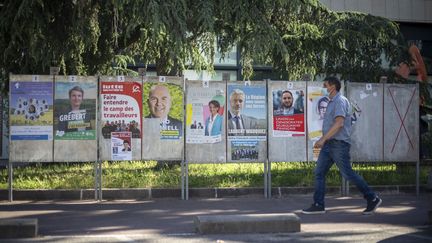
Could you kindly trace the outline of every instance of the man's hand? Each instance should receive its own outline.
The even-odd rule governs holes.
[[[329,131],[325,134],[315,143],[314,148],[322,148],[327,140],[331,138],[344,126],[344,122],[345,118],[341,116],[337,116],[335,119],[335,121]]]
[[[314,148],[322,148],[324,146],[325,140],[322,136],[314,145]]]

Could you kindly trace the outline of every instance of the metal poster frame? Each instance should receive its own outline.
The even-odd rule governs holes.
[[[382,94],[381,105],[383,110],[382,115],[383,120],[381,129],[382,135],[382,142],[381,140],[382,146],[381,157],[383,163],[390,162],[385,159],[385,150],[384,146],[385,142],[384,140],[385,136],[385,118],[384,120],[386,108],[385,101],[385,88],[389,85],[394,85],[391,83],[381,83]],[[415,184],[416,192],[416,196],[419,196],[420,192],[420,157],[418,156],[416,160],[410,161],[400,161],[394,160],[390,163],[415,163],[416,169]],[[342,177],[342,185],[341,192],[342,196],[350,196],[350,182]],[[364,163],[375,163],[380,161],[351,161],[352,164],[361,162]],[[345,92],[348,96],[348,91],[350,87],[349,81],[345,86]],[[417,145],[420,145],[420,136],[417,136],[416,141],[417,139]],[[415,92],[419,90],[419,86],[417,83],[415,86]],[[403,126],[403,120],[400,121],[402,122],[401,126]],[[405,85],[403,84],[397,84],[400,85]],[[408,112],[409,110],[405,111]]]
[[[183,128],[183,148],[181,162],[181,200],[189,200],[189,162],[186,156],[187,152],[186,143],[186,118],[187,80],[183,77]],[[269,133],[269,122],[270,118],[268,110],[270,105],[267,96],[265,104],[267,109],[266,124],[266,157],[263,162],[264,192],[264,198],[272,198],[272,186],[271,163],[269,156],[269,139],[271,139]],[[99,136],[100,130],[98,127],[96,132],[97,142],[97,159],[94,163],[94,181],[95,201],[103,201],[102,188],[102,174],[103,170],[99,146]],[[14,162],[10,158],[10,149],[9,152],[9,158],[7,162],[8,172],[8,201],[13,202],[13,170]],[[420,160],[418,156],[415,161],[409,161],[416,164],[416,195],[420,194]],[[306,161],[310,161],[309,151],[308,126],[308,115],[306,111],[305,118],[306,157]],[[350,195],[349,188],[349,182],[342,178],[341,189],[341,193],[344,197]],[[225,149],[227,149],[228,139],[228,127],[226,113],[225,115]],[[97,104],[100,102],[100,77],[98,77],[98,94],[96,102],[97,109],[103,107]],[[385,115],[384,92],[386,84],[382,85],[383,93],[382,101],[383,111],[383,118]],[[225,152],[225,161],[219,164],[232,163],[239,163],[235,161],[227,162],[227,155],[228,151]],[[269,89],[269,80],[265,80],[266,95],[268,95]],[[306,80],[306,95],[305,99],[307,99],[310,82]],[[229,78],[222,81],[227,93],[227,90]],[[349,83],[343,87],[345,92],[348,95]],[[145,74],[141,76],[142,85],[145,81],[146,77]],[[228,94],[225,95],[225,104],[228,105]],[[240,163],[262,163],[254,161],[246,161]],[[52,75],[53,85],[53,90],[55,83],[55,75]],[[420,145],[419,136],[416,139],[416,143]],[[384,146],[383,149],[383,162],[389,162],[384,159]],[[392,161],[392,163],[405,162],[407,161]],[[384,134],[384,121],[382,127],[382,133]],[[54,141],[52,145],[54,159]],[[417,84],[414,88],[418,91],[419,88]],[[309,109],[307,101],[306,103],[306,110]],[[360,161],[352,161],[352,163],[357,163]],[[143,141],[143,135],[140,140]],[[381,142],[384,143],[384,137]],[[369,161],[373,163],[378,161]],[[100,124],[96,120],[96,124]],[[141,148],[141,156],[143,151]],[[10,126],[10,119],[8,125]],[[10,101],[10,92],[9,99]],[[10,114],[10,106],[9,111]]]
[[[264,198],[270,198],[268,189],[268,185],[271,181],[270,176],[270,167],[269,169],[270,164],[268,161],[268,150],[266,152],[265,160],[262,162],[264,171],[263,173],[264,181],[263,190],[263,194]],[[185,162],[184,169],[182,166],[182,171],[184,174],[184,183],[185,191],[182,190],[182,199],[187,200],[189,199],[189,178],[188,167],[190,163],[184,156]],[[240,163],[238,162],[227,162],[228,132],[228,125],[226,121],[228,118],[225,114],[225,147],[226,151],[225,162],[215,163],[215,164]],[[227,93],[228,91],[229,75],[225,75],[222,81],[225,85],[225,89]],[[185,101],[184,103],[186,107],[187,90],[187,86],[186,84],[187,80],[185,80],[185,97],[184,95]],[[268,148],[268,126],[266,126],[266,147]],[[228,95],[226,92],[225,98],[225,103],[228,107]],[[255,161],[246,161],[241,163],[258,163]],[[250,84],[252,81],[244,81],[245,85]],[[263,80],[265,81],[266,93],[267,91],[267,80]],[[268,124],[268,118],[266,114],[266,124]],[[268,102],[266,98],[266,107],[268,107]],[[185,142],[185,152],[186,150],[186,140]],[[198,163],[201,164],[207,164],[205,163]],[[207,82],[212,82],[208,80],[207,80]],[[226,113],[228,110],[226,107]],[[186,128],[186,123],[184,127]],[[203,80],[204,83],[206,80]],[[186,117],[186,111],[185,114]]]

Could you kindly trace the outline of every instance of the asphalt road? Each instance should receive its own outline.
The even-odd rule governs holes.
[[[299,212],[311,203],[311,195],[294,195],[290,197],[275,199],[268,199],[252,197],[213,199],[196,199],[185,201],[177,199],[160,199],[153,201],[105,201],[101,202],[89,201],[28,201],[0,202],[0,218],[39,218],[39,237],[30,239],[0,240],[2,242],[288,242],[345,242],[349,241],[364,242],[432,242],[432,229],[428,217],[428,211],[432,210],[432,194],[426,193],[418,197],[410,194],[382,195],[383,203],[375,215],[365,216],[361,214],[366,205],[365,201],[358,197],[327,197],[327,213],[323,215],[303,215]],[[193,216],[202,215],[255,214],[269,213],[296,213],[301,219],[301,232],[297,233],[211,235],[201,235],[194,232]]]

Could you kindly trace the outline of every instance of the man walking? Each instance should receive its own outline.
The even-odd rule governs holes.
[[[341,82],[335,77],[328,77],[324,79],[324,88],[326,88],[330,100],[324,117],[322,129],[323,135],[314,145],[315,148],[321,148],[317,163],[315,170],[315,183],[314,202],[309,208],[302,211],[305,214],[321,214],[325,213],[325,206],[324,202],[325,190],[325,178],[327,173],[331,166],[335,163],[339,169],[343,177],[356,185],[359,190],[367,201],[367,207],[363,212],[364,215],[373,214],[380,205],[382,201],[369,187],[362,177],[352,170],[350,159],[350,142],[351,124],[350,113],[351,109],[348,99],[340,94]]]

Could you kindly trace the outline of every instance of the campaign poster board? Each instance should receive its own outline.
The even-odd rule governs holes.
[[[324,82],[307,82],[307,116],[308,138],[308,160],[316,161],[319,155],[320,149],[313,148],[314,144],[322,137],[322,126],[324,115],[330,99],[325,93],[323,86]]]
[[[187,97],[186,110],[186,143],[196,144],[209,143],[220,143],[222,140],[222,130],[224,129],[225,121],[224,123],[225,103],[226,99],[224,90],[207,87],[190,87],[187,93],[191,95]]]
[[[96,117],[97,111],[97,77],[93,76],[55,76],[54,122],[54,161],[59,162],[84,162],[97,160],[97,144],[96,133],[97,121]]]
[[[112,145],[111,132],[131,132],[131,140],[129,145],[133,148],[131,160],[141,160],[142,118],[142,77],[118,76],[101,76],[99,84],[100,96],[100,106],[99,134],[100,158],[102,160],[110,160],[113,158],[112,153]]]
[[[183,159],[184,141],[184,129],[183,125],[184,115],[184,82],[182,77],[170,77],[166,76],[150,77],[145,76],[143,83],[143,129],[142,158],[146,160],[163,160],[180,161]]]
[[[10,75],[10,104],[9,109],[10,135],[9,139],[10,143],[10,162],[53,162],[53,151],[52,147],[53,141],[53,77],[42,75]]]
[[[188,163],[221,163],[226,162],[226,82],[220,81],[186,80],[186,87],[186,159]],[[211,122],[211,118],[214,117],[212,125]],[[213,117],[212,115],[211,109],[213,111]]]
[[[384,84],[384,151],[384,161],[398,161],[415,162],[419,160],[419,88],[418,84]]]
[[[227,162],[264,162],[267,158],[267,90],[265,81],[259,81],[247,82],[238,81],[234,82],[228,82],[227,87]]]
[[[325,94],[324,82],[319,81],[307,82],[307,132],[308,136],[307,143],[308,161],[316,161],[318,158],[321,149],[317,149],[313,148],[314,144],[322,137],[322,124],[325,112],[329,102],[330,98],[327,96]],[[345,84],[341,81],[341,85],[340,94],[344,95]]]
[[[420,160],[432,160],[432,82],[427,83],[419,83],[420,95],[420,123],[419,127],[420,135]]]
[[[347,97],[350,102],[352,111],[351,120],[352,127],[351,134],[351,161],[366,162],[383,161],[383,84],[375,83],[355,83],[349,82],[347,85]]]
[[[268,86],[268,91],[269,143],[269,160],[272,162],[284,162],[307,161],[306,144],[306,115],[307,111],[306,100],[306,82],[302,81],[269,81]]]
[[[111,132],[110,134],[111,148],[111,156],[110,160],[113,161],[128,161],[132,160],[132,156],[134,148],[131,143],[132,137],[132,132],[127,132],[123,131],[121,132]]]
[[[9,105],[9,101],[8,97],[2,97],[2,101],[1,103],[2,109],[0,114],[2,119],[1,126],[1,146],[2,148],[1,159],[8,159],[9,157],[9,109],[8,111]]]

